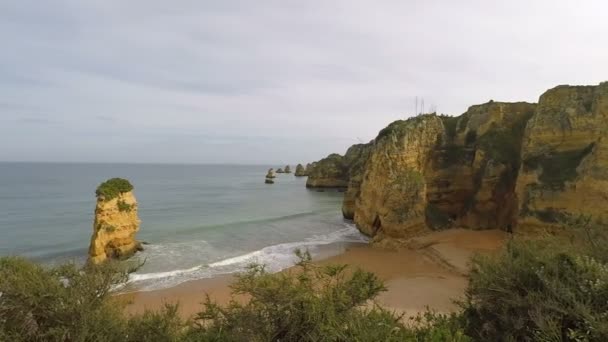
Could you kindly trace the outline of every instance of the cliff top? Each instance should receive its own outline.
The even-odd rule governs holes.
[[[103,198],[103,200],[108,201],[113,199],[117,197],[122,193],[124,193],[132,191],[134,187],[128,180],[120,178],[112,178],[100,184],[96,190],[96,196],[99,198]]]

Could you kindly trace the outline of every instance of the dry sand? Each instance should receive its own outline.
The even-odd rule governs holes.
[[[320,265],[333,264],[347,264],[374,273],[385,282],[388,289],[377,298],[378,304],[409,316],[425,311],[427,307],[438,312],[449,312],[455,309],[454,300],[462,297],[467,284],[466,274],[470,257],[475,253],[491,253],[498,250],[509,235],[499,230],[475,231],[460,229],[453,229],[440,232],[435,232],[407,241],[408,248],[402,248],[394,250],[382,249],[366,245],[351,247],[345,253],[315,262]],[[211,279],[205,279],[187,282],[171,288],[145,292],[135,292],[118,296],[120,300],[128,301],[127,314],[143,313],[146,309],[155,310],[160,308],[166,303],[180,303],[180,315],[186,319],[200,310],[206,293],[220,304],[226,304],[230,299],[230,284],[234,277],[224,276]]]

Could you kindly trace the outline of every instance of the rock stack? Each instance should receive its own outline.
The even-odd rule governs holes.
[[[298,164],[296,167],[294,176],[295,175],[297,177],[303,177],[308,175],[307,171],[302,164]]]
[[[140,226],[140,220],[138,216],[138,207],[136,199],[133,193],[133,187],[127,179],[113,178],[101,184],[96,191],[97,198],[93,228],[93,232],[89,249],[89,262],[96,264],[102,263],[109,259],[126,259],[139,251],[143,250],[141,243],[134,238]]]
[[[292,172],[291,169],[289,165],[285,166],[284,172],[289,174],[290,173]]]
[[[265,179],[265,184],[274,184],[274,180],[272,179],[276,178],[275,172],[274,172],[273,168],[270,168],[268,171],[268,172]]]
[[[285,172],[282,168],[278,168],[276,172],[277,173],[285,173]]]

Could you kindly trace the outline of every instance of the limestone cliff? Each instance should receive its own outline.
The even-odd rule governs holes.
[[[97,189],[97,198],[93,228],[93,233],[89,249],[89,262],[96,264],[103,262],[109,259],[121,259],[128,258],[136,252],[142,249],[141,243],[136,240],[135,236],[140,226],[140,220],[138,216],[138,207],[136,199],[133,193],[133,188],[129,182],[123,179],[115,178],[103,183]]]
[[[371,142],[367,144],[360,144],[351,146],[347,151],[344,157],[344,160],[348,168],[348,183],[342,207],[343,216],[348,219],[353,219],[356,199],[359,195],[360,191],[360,186],[363,179],[363,172],[373,145]]]
[[[425,229],[426,182],[424,175],[430,164],[434,149],[443,132],[442,120],[434,115],[426,115],[402,121],[396,121],[381,131],[375,141],[368,158],[355,202],[354,219],[357,226],[363,233],[372,236],[379,234],[398,237],[410,232]]]
[[[562,86],[549,90],[541,97],[538,105],[524,102],[508,103],[491,101],[485,104],[472,106],[459,117],[440,116],[429,114],[394,122],[380,132],[372,143],[350,147],[345,156],[331,155],[313,168],[309,186],[319,184],[348,184],[342,210],[346,218],[352,218],[363,233],[378,237],[408,237],[430,229],[461,227],[476,229],[498,228],[509,231],[535,225],[561,224],[569,218],[581,214],[590,215],[599,220],[608,220],[606,206],[608,198],[608,82],[598,86],[580,87]]]
[[[519,200],[519,224],[523,227],[559,225],[570,218],[583,214],[591,216],[598,220],[608,221],[608,81],[596,86],[559,86],[548,91],[540,97],[537,111],[526,127],[523,142],[522,156],[523,160],[517,185],[517,196]]]
[[[367,160],[372,143],[360,144],[354,145],[349,148],[344,156],[337,154],[332,154],[325,158],[317,162],[308,165],[307,168],[309,177],[306,186],[310,188],[345,188],[350,187],[351,191],[346,196],[354,200],[354,195],[358,192],[357,187],[361,180],[362,172],[365,164]],[[352,204],[345,204],[344,209],[348,212],[352,210]],[[351,188],[350,183],[353,183]]]
[[[327,157],[316,162],[314,166],[312,166],[306,183],[306,187],[311,188],[346,188],[348,185],[348,169],[344,162],[344,157],[338,154],[332,154]]]

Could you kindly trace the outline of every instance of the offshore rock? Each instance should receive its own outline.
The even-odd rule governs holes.
[[[267,179],[271,179],[276,178],[276,176],[273,168],[270,168],[268,171],[268,172],[266,176]]]
[[[138,216],[138,205],[132,190],[133,188],[129,182],[123,179],[115,178],[103,183],[98,187],[93,230],[89,250],[89,263],[98,264],[110,259],[124,259],[131,256],[137,252],[143,250],[141,243],[136,240],[135,236],[140,226],[140,220]]]
[[[296,167],[294,175],[297,177],[303,177],[308,175],[307,171],[306,170],[302,164],[298,164]]]
[[[288,164],[286,167],[285,165],[284,172],[285,173],[290,173],[292,172],[290,167]]]

